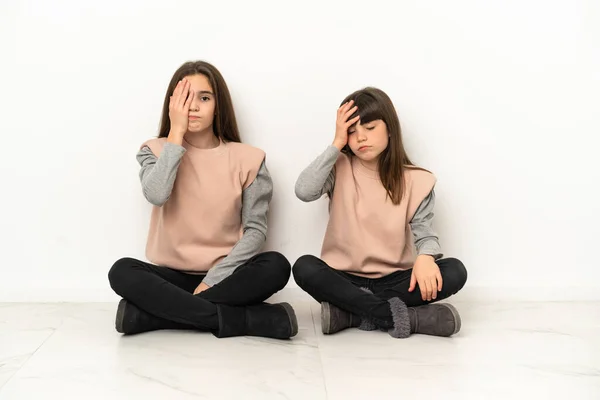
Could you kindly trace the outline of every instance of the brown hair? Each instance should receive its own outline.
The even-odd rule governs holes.
[[[357,111],[349,119],[360,115],[360,123],[365,124],[372,121],[381,120],[385,122],[389,136],[389,143],[385,150],[380,154],[378,162],[378,170],[381,181],[394,205],[399,204],[403,197],[405,188],[404,173],[407,167],[414,166],[407,154],[403,144],[399,119],[393,103],[387,94],[381,90],[373,87],[366,87],[351,94],[343,100],[342,104],[354,99],[354,105],[358,107]],[[347,154],[355,156],[347,144],[342,151]]]
[[[213,129],[215,136],[226,142],[241,142],[230,93],[222,75],[214,66],[207,62],[203,61],[191,61],[185,63],[177,69],[170,81],[164,100],[158,138],[167,137],[171,128],[169,114],[169,107],[170,97],[173,93],[175,88],[180,80],[187,76],[199,74],[206,76],[211,86],[214,93],[216,103],[215,107],[216,115],[214,116]]]

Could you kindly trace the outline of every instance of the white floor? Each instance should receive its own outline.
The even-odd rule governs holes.
[[[295,295],[293,302],[299,319],[300,333],[292,341],[282,341],[245,337],[219,340],[207,333],[166,331],[123,337],[113,330],[116,304],[97,303],[25,304],[0,304],[0,399],[264,399],[563,399],[600,399],[600,303],[454,303],[462,314],[463,329],[457,336],[447,339],[415,335],[405,340],[395,340],[384,333],[349,330],[330,336],[320,334],[319,305],[306,297]]]

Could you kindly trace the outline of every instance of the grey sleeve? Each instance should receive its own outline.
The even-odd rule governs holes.
[[[185,152],[185,148],[176,144],[170,143],[166,143],[159,157],[154,154],[148,146],[144,146],[137,154],[136,158],[141,167],[139,174],[143,193],[145,198],[152,204],[160,207],[169,199],[176,176],[178,167]]]
[[[273,184],[264,160],[255,179],[242,193],[242,214],[243,236],[236,244],[227,256],[209,270],[203,282],[212,287],[231,275],[238,267],[254,256],[259,253],[266,240],[267,230],[267,214],[273,191]]]
[[[334,167],[340,152],[335,146],[331,145],[307,167],[302,171],[297,180],[295,186],[295,193],[298,198],[305,202],[309,202],[314,201],[322,197],[326,193],[331,196],[334,187],[335,179],[335,169]]]
[[[441,247],[439,243],[439,239],[432,225],[432,221],[434,216],[435,196],[435,192],[432,190],[428,196],[422,201],[410,222],[410,224],[415,244],[417,251],[417,255],[427,254],[428,255],[432,255],[436,260],[442,257]]]

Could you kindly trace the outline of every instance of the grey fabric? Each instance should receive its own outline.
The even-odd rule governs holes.
[[[435,202],[435,192],[433,189],[428,196],[422,201],[415,213],[410,223],[417,254],[420,255],[432,255],[435,260],[441,259],[443,255],[439,241],[438,235],[433,227],[433,223]]]
[[[398,298],[396,297],[388,299],[393,320],[394,327],[388,330],[388,332],[392,337],[397,338],[408,338],[411,332],[411,328],[410,319],[408,313],[408,309],[405,303],[404,303]]]
[[[167,201],[171,193],[176,176],[177,170],[183,156],[186,151],[184,147],[172,143],[166,142],[160,157],[156,157],[148,146],[144,146],[137,154],[136,158],[141,167],[139,174],[143,193],[146,199],[152,204],[160,207]]]
[[[332,194],[335,181],[335,171],[334,167],[340,152],[335,146],[328,146],[323,153],[310,163],[307,168],[302,171],[297,180],[295,186],[295,192],[297,197],[304,202],[309,202],[317,200],[325,194]]]

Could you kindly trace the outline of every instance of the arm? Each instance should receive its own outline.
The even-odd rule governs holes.
[[[334,167],[340,152],[335,146],[331,145],[306,168],[302,172],[298,178],[295,187],[295,192],[297,197],[304,202],[309,202],[317,200],[325,193],[331,195],[335,181],[335,171]]]
[[[430,255],[436,260],[443,256],[437,234],[433,228],[432,221],[434,216],[435,196],[435,192],[432,190],[428,196],[422,201],[410,222],[410,224],[418,256],[425,255]]]
[[[144,146],[138,153],[136,157],[141,167],[139,174],[143,193],[146,199],[152,204],[160,207],[167,201],[171,193],[175,180],[178,167],[186,150],[182,146],[171,143],[166,143],[159,157],[156,157],[148,146]]]
[[[435,200],[435,194],[433,189],[428,196],[423,200],[410,223],[413,234],[418,255],[412,270],[409,292],[415,291],[418,282],[418,284],[423,301],[431,301],[436,299],[438,291],[442,290],[443,285],[443,281],[439,267],[434,261],[442,257],[441,249],[439,243],[437,235],[432,227],[433,211]]]
[[[321,197],[325,193],[332,197],[335,181],[335,169],[334,167],[340,152],[348,142],[348,131],[349,127],[358,122],[360,118],[357,114],[354,118],[350,118],[358,109],[352,100],[338,108],[336,120],[336,127],[335,136],[332,144],[303,171],[298,178],[295,187],[296,196],[301,200],[305,202],[315,201]]]
[[[273,186],[271,178],[264,160],[255,179],[242,193],[242,213],[243,235],[227,256],[209,270],[202,283],[212,287],[231,275],[235,270],[238,267],[254,256],[259,253],[266,240],[267,228],[267,213],[269,208],[269,204],[272,198]]]

